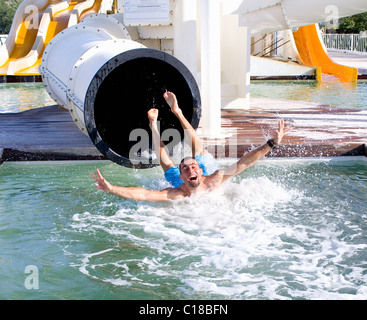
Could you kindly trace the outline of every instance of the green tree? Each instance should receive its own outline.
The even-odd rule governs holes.
[[[1,34],[5,34],[9,33],[14,16],[16,10],[19,5],[22,1],[23,0],[0,0],[0,32]]]
[[[338,30],[337,28],[337,33],[359,33],[365,31],[367,31],[367,12],[360,14],[340,19],[340,24]]]

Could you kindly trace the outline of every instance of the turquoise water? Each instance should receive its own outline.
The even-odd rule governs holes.
[[[50,97],[44,88],[43,83],[0,83],[0,113],[12,113],[21,112],[27,110],[46,106],[55,105],[55,103]]]
[[[160,167],[137,172],[108,162],[22,163],[3,163],[0,169],[0,299],[364,299],[367,295],[367,160],[350,158],[339,162],[326,160],[308,161],[263,161],[226,184],[220,191],[166,204],[139,203],[114,197],[97,191],[89,174],[99,168],[112,183],[156,189],[167,188]],[[345,108],[365,108],[367,100],[366,82],[360,81],[352,87],[340,87],[339,83],[320,87],[313,81],[281,82],[252,82],[252,97],[262,97],[299,100],[336,105]],[[54,104],[41,84],[0,84],[0,112],[15,112]]]
[[[107,162],[47,163],[4,163],[0,168],[0,259],[1,299],[365,299],[367,292],[367,163],[363,158],[359,160],[331,161],[263,161],[226,184],[219,191],[166,204],[139,203],[122,199],[97,191],[89,174],[97,168],[113,183],[158,189],[166,187],[160,167],[137,172]],[[32,274],[26,271],[27,266],[34,266],[38,272],[38,288],[26,289],[26,278]]]
[[[367,81],[362,80],[352,84],[344,84],[336,82],[328,82],[320,84],[314,81],[251,81],[251,97],[257,97],[274,98],[301,101],[307,101],[322,104],[328,104],[343,108],[358,108],[367,109]],[[3,84],[0,84],[0,113],[17,112],[26,110],[56,104],[49,96],[44,88],[42,83]]]
[[[367,109],[367,81],[361,80],[355,83],[343,83],[332,81],[322,83],[318,83],[315,81],[251,81],[251,97],[258,97],[271,98],[301,101],[306,101],[314,103],[330,105],[342,108],[354,108]]]

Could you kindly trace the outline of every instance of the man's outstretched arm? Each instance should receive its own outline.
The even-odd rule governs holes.
[[[185,139],[187,143],[191,146],[192,152],[193,157],[204,154],[204,148],[202,142],[197,133],[190,123],[185,117],[180,107],[179,107],[177,99],[174,93],[168,91],[164,93],[164,98],[170,107],[172,112],[178,119],[185,133]]]
[[[222,170],[222,176],[223,182],[240,173],[253,165],[259,160],[264,157],[267,153],[271,151],[272,148],[266,143],[265,144],[241,157],[241,159],[236,163]],[[279,145],[283,137],[292,129],[284,129],[284,119],[279,119],[279,127],[275,134],[273,140],[275,145]]]
[[[101,174],[97,168],[97,176],[91,173],[92,178],[96,181],[95,185],[97,189],[126,199],[130,199],[138,201],[159,202],[165,202],[177,199],[181,196],[177,189],[169,188],[161,191],[149,190],[143,188],[135,187],[124,187],[111,185]]]

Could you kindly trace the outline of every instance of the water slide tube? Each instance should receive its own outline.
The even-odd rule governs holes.
[[[151,134],[146,112],[153,107],[159,109],[159,123],[162,140],[171,147],[181,142],[184,135],[180,124],[164,100],[163,93],[168,90],[176,93],[185,116],[196,130],[200,120],[201,104],[199,88],[192,74],[176,57],[162,51],[147,48],[132,40],[128,32],[122,23],[123,19],[122,14],[109,15],[101,14],[93,14],[85,18],[77,25],[66,29],[56,35],[44,52],[40,69],[45,87],[52,98],[61,106],[68,109],[80,130],[88,135],[99,151],[112,161],[123,166],[138,168],[145,168],[160,164],[151,159]]]
[[[54,36],[62,30],[70,26],[77,24],[85,15],[98,11],[100,6],[101,0],[88,0],[80,2],[76,1],[44,0],[24,0],[18,8],[15,14],[10,32],[6,42],[0,49],[0,75],[39,75],[38,67],[40,66],[43,51]]]
[[[226,14],[239,14],[239,25],[251,27],[251,34],[265,34],[279,30],[292,29],[295,42],[301,61],[306,65],[321,68],[318,79],[321,80],[321,73],[335,75],[343,82],[356,81],[358,76],[358,71],[357,69],[336,64],[328,55],[325,47],[317,29],[316,23],[337,19],[367,11],[367,0],[310,0],[306,1],[302,0],[260,0],[254,1],[232,0],[227,2],[223,1],[224,8]]]
[[[288,29],[296,29],[303,26],[327,21],[334,17],[338,19],[344,17],[349,16],[367,11],[367,1],[363,0],[310,0],[306,1],[302,0],[259,0],[255,1],[241,0],[222,0],[223,14],[239,14],[239,25],[244,26],[251,27],[251,34],[265,34],[276,31]]]
[[[358,80],[358,69],[356,68],[345,66],[335,63],[329,56],[321,38],[318,25],[316,24],[300,27],[297,32],[294,32],[293,35],[299,56],[299,58],[304,65],[306,65],[320,68],[320,72],[318,72],[318,80],[322,82],[322,74],[335,75],[341,82],[353,82]]]

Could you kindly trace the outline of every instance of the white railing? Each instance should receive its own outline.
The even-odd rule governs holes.
[[[332,49],[345,51],[356,52],[367,52],[367,34],[323,34],[323,40],[325,45],[328,49]]]
[[[3,45],[5,42],[8,35],[2,35],[1,33],[0,38],[0,45]]]

